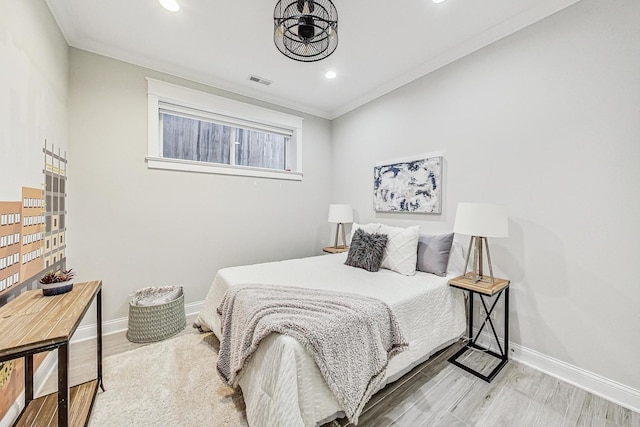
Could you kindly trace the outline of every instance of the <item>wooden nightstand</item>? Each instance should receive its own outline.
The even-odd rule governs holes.
[[[495,278],[493,284],[490,278],[484,277],[476,283],[470,278],[470,273],[465,276],[460,276],[450,280],[448,284],[453,287],[461,289],[469,292],[469,309],[468,330],[469,342],[460,350],[449,359],[449,362],[482,379],[490,383],[508,361],[509,320],[508,316],[509,310],[509,290],[510,280]],[[488,375],[484,375],[456,360],[470,349],[475,349],[480,350],[500,360],[498,364]],[[502,347],[499,340],[492,320],[491,315],[502,295],[504,295],[503,299],[504,309],[504,333],[503,337],[504,349]],[[473,334],[473,306],[475,293],[479,296],[483,306],[486,317],[482,325],[475,336]],[[486,322],[488,322],[498,347],[499,353],[490,350],[481,346],[476,343],[484,328]],[[489,309],[485,297],[491,297],[497,295]]]
[[[324,247],[323,250],[325,252],[334,254],[337,253],[341,253],[350,251],[348,246],[345,247]]]

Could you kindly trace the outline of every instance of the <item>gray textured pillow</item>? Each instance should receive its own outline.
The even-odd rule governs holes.
[[[373,272],[377,272],[380,268],[385,248],[388,240],[388,236],[384,234],[372,233],[368,233],[359,228],[353,235],[347,258],[345,264],[349,266],[361,268]]]
[[[435,235],[420,234],[418,245],[418,256],[416,269],[420,271],[431,273],[441,276],[446,276],[448,262],[453,241],[454,233],[449,234]]]

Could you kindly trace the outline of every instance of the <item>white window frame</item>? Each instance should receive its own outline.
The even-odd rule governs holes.
[[[148,87],[148,148],[146,160],[148,168],[256,177],[301,181],[303,176],[302,169],[302,128],[303,118],[199,91],[153,79],[147,77]],[[203,119],[208,115],[223,116],[242,127],[242,123],[253,123],[257,129],[271,127],[280,129],[291,136],[289,140],[287,166],[292,170],[281,170],[167,158],[163,158],[160,135],[160,111],[171,113],[171,106],[175,106],[175,113],[188,109],[201,111]]]

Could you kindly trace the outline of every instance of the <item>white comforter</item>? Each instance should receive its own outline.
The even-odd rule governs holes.
[[[386,269],[375,273],[343,265],[347,254],[336,254],[315,257],[221,269],[216,275],[196,324],[221,336],[220,323],[216,310],[228,287],[241,284],[266,284],[298,286],[363,294],[385,301],[394,311],[409,345],[408,350],[393,357],[388,366],[386,383],[394,381],[438,349],[461,336],[465,330],[465,313],[463,292],[447,286],[447,281],[451,276],[445,278],[426,273],[419,272],[414,276],[404,276]],[[287,336],[274,334],[263,341],[248,364],[239,383],[244,396],[248,421],[251,426],[313,426],[342,415],[340,407],[325,383],[315,363],[298,342]]]

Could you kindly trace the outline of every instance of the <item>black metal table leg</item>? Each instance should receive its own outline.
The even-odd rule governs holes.
[[[504,344],[505,348],[504,349],[505,359],[508,359],[509,351],[509,293],[509,286],[503,291],[505,292],[504,315],[504,323],[505,327],[504,332]]]
[[[102,371],[102,354],[103,350],[102,345],[102,295],[102,289],[100,289],[97,294],[96,298],[97,312],[97,377],[98,383],[103,392],[106,391],[103,384]]]
[[[34,372],[33,357],[31,354],[24,357],[25,369],[25,406],[33,400],[34,394],[34,385],[33,376]]]
[[[69,408],[69,397],[68,376],[69,348],[68,341],[66,343],[58,347],[58,423],[58,427],[66,427],[70,424],[68,422]]]

